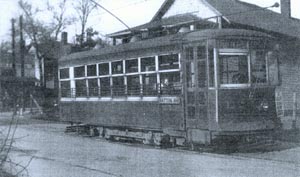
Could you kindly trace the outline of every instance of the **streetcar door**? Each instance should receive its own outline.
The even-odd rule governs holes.
[[[185,89],[185,104],[186,126],[188,128],[192,128],[207,129],[207,88],[207,62],[206,64],[207,58],[207,49],[205,44],[197,44],[199,45],[188,46],[184,49],[185,51]]]

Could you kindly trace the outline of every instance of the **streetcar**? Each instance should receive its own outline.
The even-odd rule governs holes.
[[[133,36],[132,40],[119,45],[72,54],[62,57],[59,61],[59,97],[60,117],[62,121],[88,125],[98,130],[100,135],[110,139],[133,139],[140,140],[146,144],[155,144],[170,143],[176,145],[199,144],[210,145],[221,139],[231,138],[241,140],[247,140],[258,137],[272,135],[276,129],[280,126],[280,122],[276,115],[275,94],[275,89],[279,82],[278,61],[275,38],[269,34],[257,30],[224,28],[222,29],[213,29],[193,30],[142,40]]]

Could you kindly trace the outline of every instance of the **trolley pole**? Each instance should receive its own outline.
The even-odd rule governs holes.
[[[21,68],[21,102],[20,104],[21,108],[20,113],[22,116],[23,112],[24,108],[25,108],[24,93],[24,46],[25,48],[24,43],[25,43],[23,37],[23,17],[21,14],[20,19],[20,52]]]

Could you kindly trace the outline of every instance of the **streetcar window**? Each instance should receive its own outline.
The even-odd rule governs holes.
[[[226,39],[222,40],[218,40],[218,48],[224,48],[239,49],[247,49],[248,47],[248,42],[246,40],[238,39]]]
[[[188,110],[187,108],[188,114],[188,118],[191,119],[195,119],[196,111],[195,107],[193,106],[188,106]]]
[[[140,95],[140,82],[139,75],[135,75],[133,76],[127,76],[127,91],[128,95]]]
[[[152,96],[157,95],[158,91],[157,93],[157,74],[144,74],[143,76],[142,74],[143,88],[143,95],[146,96]]]
[[[159,61],[159,70],[177,69],[179,69],[179,59],[178,54],[172,54],[170,55],[163,55],[158,57]]]
[[[122,74],[123,72],[123,61],[119,61],[115,62],[112,62],[112,74]]]
[[[96,76],[97,75],[96,66],[97,65],[88,65],[87,68],[87,76]]]
[[[220,66],[220,83],[223,84],[245,84],[249,82],[248,71],[248,63],[247,56],[245,55],[221,55],[219,56]]]
[[[79,67],[75,67],[74,70],[74,77],[77,78],[81,77],[85,77],[85,66],[81,66]]]
[[[171,73],[161,73],[160,76],[160,84],[161,94],[166,95],[177,95],[181,93],[180,75],[180,72],[175,72]]]
[[[205,92],[198,92],[197,97],[197,104],[201,105],[205,105],[206,103],[206,101]]]
[[[191,88],[194,87],[195,87],[195,77],[194,73],[195,75],[194,68],[194,62],[187,62],[186,65],[186,71],[187,87]]]
[[[69,68],[63,68],[65,69],[60,69],[60,79],[66,79],[70,77],[69,72]]]
[[[126,73],[137,73],[138,71],[138,60],[136,59],[132,59],[134,60],[128,60],[124,61],[126,62]]]
[[[124,77],[113,77],[112,79],[113,83],[112,88],[113,96],[122,96],[126,93],[125,92]]]
[[[98,79],[88,79],[88,86],[89,96],[98,96]]]
[[[208,55],[209,55],[208,59],[209,65],[209,85],[210,87],[214,87],[215,83],[213,82],[215,82],[214,69],[214,51],[213,49],[209,49]]]
[[[186,63],[186,77],[187,87],[189,87],[190,88],[195,86],[195,75],[194,58],[194,51],[193,47],[190,47],[186,48],[186,58],[187,62]]]
[[[86,97],[87,95],[87,93],[86,80],[77,80],[76,79],[75,84],[76,97]]]
[[[110,78],[106,77],[108,78],[100,78],[100,92],[101,96],[111,96],[111,92],[110,88],[111,90],[110,82]]]
[[[271,85],[278,85],[280,84],[279,75],[278,56],[279,58],[278,53],[279,52],[273,52],[269,51],[267,54],[268,62],[268,80]]]
[[[263,51],[252,51],[251,53],[252,69],[252,73],[251,77],[252,83],[266,83],[267,81],[267,77],[266,60],[266,53]]]
[[[71,92],[70,81],[62,81],[60,82],[61,90],[61,97],[71,97]]]
[[[146,58],[141,58],[141,71],[144,72],[150,71],[154,71],[156,70],[155,67],[156,69],[155,64],[155,57],[148,57]]]
[[[205,61],[198,61],[198,87],[203,88],[201,87],[206,87],[207,83],[206,85],[207,82],[206,81],[206,65]]]
[[[109,75],[109,63],[102,63],[100,64],[99,65],[99,75],[101,76],[105,75]]]
[[[194,57],[194,52],[193,47],[188,47],[186,50],[186,57],[188,61],[193,61]]]
[[[197,59],[200,60],[205,60],[206,58],[206,46],[198,46],[197,49]]]

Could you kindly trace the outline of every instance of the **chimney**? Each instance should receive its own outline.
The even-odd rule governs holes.
[[[62,32],[61,35],[61,43],[64,45],[68,44],[68,33],[66,32]]]
[[[291,16],[291,0],[281,0],[281,14],[286,17],[290,18]]]

